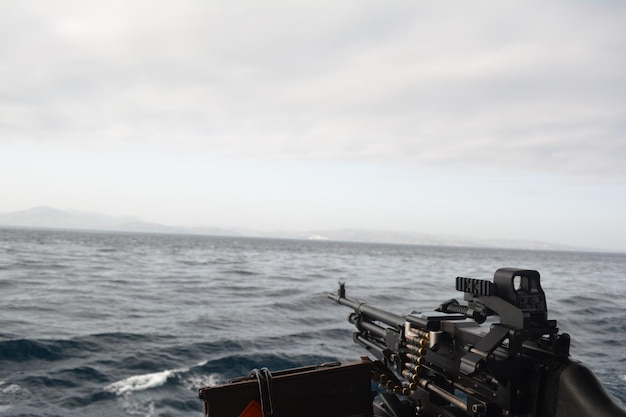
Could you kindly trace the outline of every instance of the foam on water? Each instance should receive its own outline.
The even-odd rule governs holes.
[[[190,372],[191,368],[176,368],[162,371],[144,374],[134,375],[107,385],[103,391],[111,392],[117,395],[123,395],[137,391],[142,391],[161,386],[167,383],[168,379]],[[217,384],[218,378],[216,375],[210,375],[206,377],[191,377],[186,379],[186,381],[193,381],[190,383],[199,383],[209,385]],[[196,367],[201,367],[207,364],[208,361],[204,360],[196,364]],[[193,388],[198,387],[195,384]]]
[[[135,391],[140,391],[164,385],[167,382],[168,378],[176,373],[180,373],[189,371],[189,368],[180,368],[176,369],[172,369],[140,375],[135,375],[113,383],[105,387],[104,390],[107,391],[112,392],[118,395],[123,395]]]
[[[18,392],[22,388],[18,385],[16,384],[7,383],[4,381],[0,381],[0,394],[13,394]]]

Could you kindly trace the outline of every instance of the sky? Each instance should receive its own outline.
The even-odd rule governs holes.
[[[626,252],[626,12],[626,2],[608,0],[528,1],[289,1],[57,1],[3,0],[0,4],[0,212],[10,212],[42,205],[121,216],[130,215],[159,224],[289,231],[343,229],[389,230],[484,239],[532,240]]]

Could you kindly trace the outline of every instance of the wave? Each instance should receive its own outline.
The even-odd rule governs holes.
[[[18,384],[8,383],[4,381],[0,380],[0,394],[5,394],[14,393],[18,392],[21,388]]]
[[[160,341],[171,338],[171,336],[145,335],[119,332],[121,333],[107,333],[77,337],[68,339],[13,339],[0,341],[0,361],[19,362],[25,362],[31,360],[42,360],[50,362],[68,359],[76,359],[92,353],[107,350],[122,343],[142,343]]]
[[[164,385],[169,377],[176,372],[185,372],[189,370],[186,368],[180,368],[178,369],[173,369],[152,373],[140,375],[135,375],[108,385],[103,389],[106,391],[112,392],[118,395],[122,395],[134,391],[140,391]]]
[[[34,359],[38,359],[48,361],[54,361],[66,358],[69,352],[77,350],[79,343],[64,340],[42,341],[27,339],[20,339],[16,340],[11,340],[0,342],[0,360],[4,360],[14,362],[23,362]]]
[[[125,398],[137,393],[167,386],[171,389],[179,388],[194,393],[201,387],[212,386],[224,383],[231,378],[247,375],[251,369],[266,366],[273,370],[289,369],[319,363],[329,362],[333,358],[323,357],[313,357],[306,355],[295,356],[266,354],[250,354],[246,355],[229,355],[218,359],[202,361],[193,366],[167,369],[155,372],[132,375],[104,386],[99,397],[106,399],[106,394],[120,396]],[[92,396],[91,401],[96,400]],[[195,401],[193,407],[197,407]]]
[[[151,373],[134,375],[107,385],[103,390],[119,395],[124,395],[136,391],[141,391],[165,385],[170,379],[179,375],[177,374],[184,374],[189,372],[192,368],[175,368]],[[217,376],[211,375],[208,381],[203,381],[209,383],[217,381]],[[204,361],[197,364],[196,367],[203,367],[208,361]]]
[[[234,269],[230,270],[226,270],[222,273],[229,274],[240,275],[245,276],[249,276],[258,275],[258,273],[256,272],[244,269]]]

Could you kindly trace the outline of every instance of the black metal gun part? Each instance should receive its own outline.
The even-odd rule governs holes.
[[[328,295],[332,300],[353,310],[348,321],[355,326],[354,341],[372,353],[380,362],[383,371],[377,371],[375,377],[387,391],[378,409],[386,409],[388,416],[505,417],[530,416],[562,417],[583,416],[606,417],[626,417],[626,413],[607,393],[592,372],[569,356],[570,336],[559,332],[555,320],[549,320],[546,300],[538,271],[510,268],[496,270],[493,281],[462,277],[456,277],[456,289],[463,292],[466,306],[455,300],[446,301],[434,311],[416,312],[401,316],[347,297],[344,283],[340,283],[338,293]],[[488,326],[481,326],[490,315],[499,317]],[[395,401],[390,395],[398,397],[403,401]]]

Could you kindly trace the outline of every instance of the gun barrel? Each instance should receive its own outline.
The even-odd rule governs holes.
[[[369,320],[382,322],[390,326],[401,328],[403,327],[406,320],[404,316],[398,315],[372,306],[362,302],[349,299],[344,296],[345,289],[342,294],[341,290],[338,294],[329,293],[328,297],[339,304],[350,307],[357,313],[366,316]]]
[[[376,336],[381,339],[386,337],[387,331],[386,329],[374,323],[367,321],[362,321],[355,324],[357,328],[361,331],[365,331]]]

